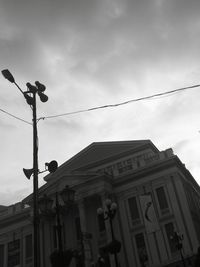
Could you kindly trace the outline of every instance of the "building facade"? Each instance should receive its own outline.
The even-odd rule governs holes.
[[[103,256],[108,266],[114,267],[116,263],[114,255],[107,253],[106,246],[111,240],[111,227],[108,220],[102,222],[97,215],[97,209],[104,206],[107,198],[117,203],[117,211],[113,221],[113,229],[116,239],[121,242],[121,251],[116,255],[119,267],[146,266],[188,265],[187,261],[194,256],[200,243],[200,189],[198,184],[177,156],[173,154],[172,148],[164,151],[159,151],[150,140],[140,140],[138,141],[100,142],[93,143],[60,166],[55,172],[48,175],[44,178],[46,182],[39,190],[39,197],[46,196],[52,199],[51,212],[40,213],[40,249],[41,267],[47,267],[51,266],[49,255],[59,246],[56,224],[55,208],[57,199],[60,209],[59,214],[61,225],[63,248],[84,252],[84,258],[85,266],[88,267],[97,262],[99,255],[104,251]],[[33,266],[31,203],[32,196],[28,196],[20,203],[7,207],[0,212],[0,267]],[[75,202],[65,206],[59,193],[67,186],[75,191]],[[173,233],[179,233],[182,248],[178,247]],[[73,258],[70,266],[77,266],[77,259]]]

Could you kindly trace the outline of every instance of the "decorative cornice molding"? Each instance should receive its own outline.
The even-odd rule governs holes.
[[[23,222],[28,225],[30,224],[29,218],[30,220],[30,209],[26,209],[24,210],[22,211],[24,212],[16,213],[0,218],[0,228],[3,228],[8,226],[9,224],[9,227],[13,225],[17,225],[15,224]]]

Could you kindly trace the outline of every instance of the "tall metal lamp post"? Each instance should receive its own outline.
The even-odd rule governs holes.
[[[13,76],[8,69],[4,69],[3,71],[2,69],[2,74],[5,78],[16,86],[23,95],[28,105],[31,107],[33,116],[33,124],[32,122],[33,128],[33,219],[34,229],[33,233],[34,237],[34,267],[39,267],[40,265],[40,257],[39,252],[40,254],[39,237],[39,230],[38,197],[38,172],[39,174],[38,165],[38,146],[37,123],[36,100],[36,96],[37,94],[42,102],[47,102],[48,100],[48,96],[43,93],[44,92],[46,88],[44,85],[37,81],[36,80],[35,85],[33,85],[29,83],[26,84],[27,88],[27,91],[23,91],[15,81],[14,77]]]
[[[106,199],[105,204],[106,206],[104,210],[102,207],[101,207],[97,209],[97,213],[100,218],[101,219],[105,220],[109,220],[110,227],[111,231],[111,236],[112,240],[110,244],[107,245],[107,251],[112,254],[114,254],[115,264],[116,267],[120,266],[118,264],[117,254],[120,250],[121,248],[121,244],[115,237],[113,227],[113,220],[116,214],[117,208],[117,204],[109,199]]]
[[[69,207],[70,205],[74,203],[75,193],[75,191],[67,186],[60,192],[56,192],[55,197],[55,205],[56,225],[56,229],[58,244],[58,249],[59,255],[58,253],[59,258],[59,262],[61,262],[61,266],[64,267],[65,263],[64,254],[63,244],[62,235],[61,214],[62,205],[59,203],[58,196],[60,196],[65,205],[65,207]],[[48,214],[52,213],[53,209],[52,207],[53,203],[53,199],[45,195],[43,197],[39,199],[39,208],[42,214]]]

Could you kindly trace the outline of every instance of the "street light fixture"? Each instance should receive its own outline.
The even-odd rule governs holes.
[[[58,260],[60,263],[62,267],[64,267],[64,262],[65,262],[63,246],[62,233],[62,228],[60,214],[62,207],[58,200],[58,196],[59,194],[64,203],[66,207],[69,207],[69,205],[73,204],[75,196],[75,191],[67,186],[60,192],[56,192],[55,199],[55,204],[56,224],[56,230],[58,241]],[[43,197],[39,199],[39,208],[41,212],[41,214],[47,215],[52,213],[52,209],[53,199],[45,195]]]
[[[8,69],[4,69],[3,71],[2,69],[2,74],[4,77],[6,79],[12,83],[15,83],[15,80],[13,76]]]
[[[39,243],[39,224],[38,203],[38,172],[39,174],[38,165],[38,146],[37,123],[36,101],[36,97],[37,93],[39,97],[42,102],[46,102],[48,100],[48,96],[47,96],[43,93],[45,90],[45,86],[37,81],[36,80],[35,85],[33,85],[29,83],[26,84],[27,88],[27,91],[23,91],[15,81],[14,77],[13,76],[8,69],[4,69],[3,71],[2,69],[2,75],[10,82],[16,85],[16,86],[23,95],[26,100],[26,101],[31,108],[33,113],[33,168],[28,171],[27,169],[24,169],[24,172],[27,178],[30,179],[30,177],[33,173],[33,221],[34,229],[33,233],[34,237],[34,267],[39,267],[40,265],[40,257],[39,252],[40,254]]]
[[[120,266],[118,264],[117,253],[119,253],[121,248],[121,242],[117,240],[116,239],[114,234],[113,225],[113,220],[116,214],[117,208],[117,204],[109,199],[106,199],[105,204],[106,206],[104,210],[102,207],[101,207],[97,209],[97,213],[99,217],[105,221],[105,220],[109,220],[111,232],[111,236],[112,240],[106,247],[107,251],[111,254],[114,254],[115,264],[116,267]]]

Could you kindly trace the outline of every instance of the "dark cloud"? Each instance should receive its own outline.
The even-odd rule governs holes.
[[[191,41],[195,33],[194,29],[195,25],[197,29],[196,15],[192,15],[192,11],[197,14],[192,6],[198,8],[199,4],[195,1],[189,5],[178,1],[159,1],[147,1],[134,2],[126,1],[122,4],[118,1],[114,2],[104,1],[99,2],[89,1],[59,1],[55,3],[51,1],[36,2],[23,1],[16,7],[12,1],[4,4],[7,26],[12,25],[14,38],[7,40],[2,48],[4,62],[9,57],[10,64],[16,62],[15,67],[18,72],[26,70],[28,75],[27,65],[31,65],[29,76],[43,74],[50,75],[51,70],[45,69],[45,52],[49,50],[49,57],[57,55],[56,74],[62,68],[76,79],[82,80],[87,79],[95,80],[106,90],[111,90],[111,85],[120,90],[119,82],[127,76],[135,80],[142,79],[144,72],[148,72],[153,64],[156,69],[163,69],[176,67],[176,59],[187,65],[191,55],[198,56],[199,38],[195,37],[196,41],[191,50]],[[21,65],[17,67],[18,61]]]

